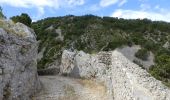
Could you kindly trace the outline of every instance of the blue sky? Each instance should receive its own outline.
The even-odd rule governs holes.
[[[62,16],[70,14],[75,15],[80,15],[91,14],[101,16],[107,16],[123,18],[130,19],[134,19],[139,18],[143,19],[144,18],[148,18],[154,20],[158,20],[170,22],[170,0],[0,0],[0,6],[2,6],[4,14],[8,17],[8,18],[12,16],[19,15],[22,13],[28,13],[31,17],[33,20],[37,20],[48,17]]]

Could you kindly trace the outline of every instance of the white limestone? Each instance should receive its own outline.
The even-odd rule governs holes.
[[[19,23],[15,24],[13,22],[5,20],[0,20],[0,100],[30,100],[32,95],[34,95],[40,87],[39,88],[40,84],[38,79],[37,70],[37,52],[38,45],[35,36],[34,32],[30,30],[27,26],[24,25]]]
[[[125,57],[120,52],[116,50],[111,52],[101,52],[95,55],[93,55],[87,54],[81,51],[77,52],[70,52],[66,50],[63,52],[62,59],[62,64],[60,68],[60,73],[63,74],[67,74],[74,77],[86,78],[91,79],[91,78],[95,79],[100,82],[104,82],[104,83],[108,89],[108,93],[112,96],[114,100],[170,100],[170,90],[159,81],[154,78],[146,71],[142,69],[137,65],[132,62]]]

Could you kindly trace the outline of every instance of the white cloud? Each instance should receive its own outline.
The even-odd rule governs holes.
[[[100,2],[100,6],[105,7],[115,4],[119,1],[117,0],[101,0]]]
[[[78,5],[82,5],[86,2],[83,0],[65,0],[68,1],[68,4],[74,6]]]
[[[0,4],[4,4],[16,7],[22,7],[26,8],[31,7],[47,7],[58,8],[60,6],[72,6],[83,5],[85,3],[84,0],[0,0]]]
[[[139,19],[137,18],[142,19],[146,18],[156,21],[163,21],[170,22],[170,12],[168,11],[169,10],[161,7],[159,6],[161,5],[156,5],[152,7],[148,2],[150,0],[137,0],[141,2],[140,7],[138,10],[131,9],[127,10],[129,9],[118,9],[114,11],[111,15],[113,17],[123,18],[128,19]]]
[[[43,7],[39,7],[38,10],[38,14],[34,17],[32,18],[34,19],[38,19],[42,16],[43,16],[45,12]]]
[[[149,0],[138,0],[141,2],[147,2]]]
[[[153,20],[161,21],[165,21],[170,22],[170,13],[166,12],[156,11],[158,12],[154,11],[150,11],[138,10],[127,10],[120,9],[116,10],[115,12],[113,12],[111,16],[114,17],[124,18],[129,19],[134,19],[141,18],[139,19],[147,18]]]
[[[127,1],[128,0],[123,0],[119,3],[119,7],[120,6],[124,5]]]
[[[102,8],[100,6],[95,4],[95,5],[90,6],[88,10],[94,12],[100,10]]]
[[[148,10],[152,7],[148,4],[141,4],[140,7],[142,10]]]
[[[160,7],[161,6],[157,5],[153,8],[158,9],[160,9]]]
[[[101,0],[100,2],[100,6],[103,7],[107,7],[111,5],[117,4],[117,2],[119,6],[121,6],[127,2],[127,0]]]
[[[50,7],[54,5],[54,3],[59,4],[57,2],[59,1],[57,0],[53,0],[55,1],[49,0],[40,0],[42,1],[36,0],[0,0],[0,4],[4,4],[16,7],[22,7],[26,8],[33,7],[40,7],[49,6]]]
[[[9,5],[14,7],[29,8],[37,8],[38,12],[37,18],[38,17],[39,17],[43,15],[44,13],[44,8],[47,7],[54,9],[58,9],[59,7],[63,8],[61,7],[71,7],[83,5],[85,2],[84,0],[0,0],[0,4],[3,5]]]

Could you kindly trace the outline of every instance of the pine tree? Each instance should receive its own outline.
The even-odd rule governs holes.
[[[3,13],[2,11],[2,7],[0,5],[0,18],[6,18]]]

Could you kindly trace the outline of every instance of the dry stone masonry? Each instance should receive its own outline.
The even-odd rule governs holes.
[[[32,29],[31,29],[24,25],[20,23],[16,23],[16,24],[11,21],[5,20],[0,19],[0,100],[30,100],[32,95],[39,89],[39,82],[37,74],[37,67],[36,69],[37,61],[37,49],[38,45],[36,39],[35,34]]]
[[[101,52],[97,54],[92,54],[92,55],[84,53],[83,51],[79,51],[71,52],[66,50],[63,52],[62,59],[60,69],[60,73],[70,75],[70,76],[91,79],[95,79],[95,80],[100,82],[104,82],[104,83],[108,89],[108,91],[107,92],[113,97],[109,100],[170,100],[170,90],[159,81],[154,78],[146,71],[142,69],[137,65],[132,62],[125,57],[120,52],[116,50],[111,52]]]
[[[115,50],[112,54],[112,78],[114,93],[115,98],[116,98],[119,100],[124,100],[122,99],[131,100],[170,100],[170,90],[166,87],[159,81],[154,78],[146,71],[142,69],[137,65],[131,62],[123,56],[120,52],[116,51]]]
[[[100,52],[98,55],[98,57],[99,63],[103,63],[107,65],[111,65],[111,52]]]

